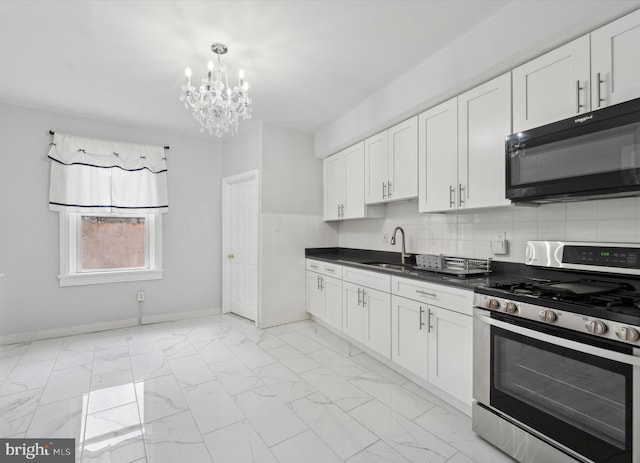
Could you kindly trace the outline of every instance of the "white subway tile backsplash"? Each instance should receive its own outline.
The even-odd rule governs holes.
[[[598,241],[598,232],[599,224],[597,220],[568,220],[566,223],[566,240],[571,241]]]
[[[514,222],[527,221],[538,221],[538,211],[539,207],[535,205],[529,205],[525,206],[514,206]]]
[[[514,221],[514,233],[513,240],[516,241],[525,242],[531,240],[538,240],[538,221]]]
[[[555,221],[540,221],[538,224],[538,240],[565,240],[566,232],[566,220],[557,220]]]
[[[571,202],[567,204],[567,220],[596,220],[598,217],[598,201],[578,201],[576,202]]]
[[[551,204],[547,204],[541,205],[538,209],[538,219],[540,222],[547,221],[562,221],[566,220],[566,203],[553,203]]]
[[[598,219],[602,220],[607,219],[635,219],[637,216],[637,198],[633,197],[631,198],[620,198],[598,201]]]
[[[633,219],[611,219],[609,220],[600,220],[598,223],[598,241],[607,242],[635,242],[637,239],[637,220]]]

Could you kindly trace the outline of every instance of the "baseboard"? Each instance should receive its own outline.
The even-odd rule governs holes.
[[[4,335],[0,336],[0,345],[27,342],[60,337],[117,329],[136,326],[138,322],[137,318],[130,318],[126,319],[94,323],[46,330],[32,331],[8,335]],[[222,311],[219,307],[214,309],[199,310],[180,312],[174,312],[155,315],[143,316],[142,324],[148,324],[197,318],[218,314]]]

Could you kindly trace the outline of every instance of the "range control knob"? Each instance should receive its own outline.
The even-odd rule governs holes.
[[[512,302],[507,302],[504,308],[504,310],[506,313],[513,314],[517,313],[518,309],[516,304]]]
[[[540,320],[547,323],[552,323],[556,321],[557,320],[557,316],[553,311],[549,310],[541,310],[538,315]]]
[[[489,298],[485,300],[485,306],[486,308],[496,310],[500,308],[500,303],[497,299]]]
[[[601,335],[605,334],[607,331],[607,325],[600,321],[596,320],[591,320],[593,321],[587,321],[585,324],[586,331],[592,334]]]
[[[635,328],[622,326],[615,331],[616,336],[622,341],[635,342],[640,339],[640,333]]]

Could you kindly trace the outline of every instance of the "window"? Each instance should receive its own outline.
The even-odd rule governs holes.
[[[162,278],[161,240],[162,236],[162,214],[152,214],[128,215],[60,212],[60,237],[61,261],[59,278],[61,286],[68,286],[103,283],[158,279]]]

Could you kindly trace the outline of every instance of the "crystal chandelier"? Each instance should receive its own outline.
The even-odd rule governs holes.
[[[227,66],[220,61],[220,55],[227,53],[227,46],[216,42],[210,47],[217,56],[217,61],[209,61],[207,78],[203,78],[199,87],[191,87],[191,68],[186,68],[185,72],[187,79],[187,84],[181,86],[180,101],[184,102],[185,107],[193,109],[193,116],[201,125],[201,132],[207,131],[211,134],[215,133],[218,138],[228,133],[236,134],[239,119],[251,119],[251,100],[248,94],[248,84],[244,79],[244,72],[240,70],[238,84],[233,87],[229,86],[227,74]]]

